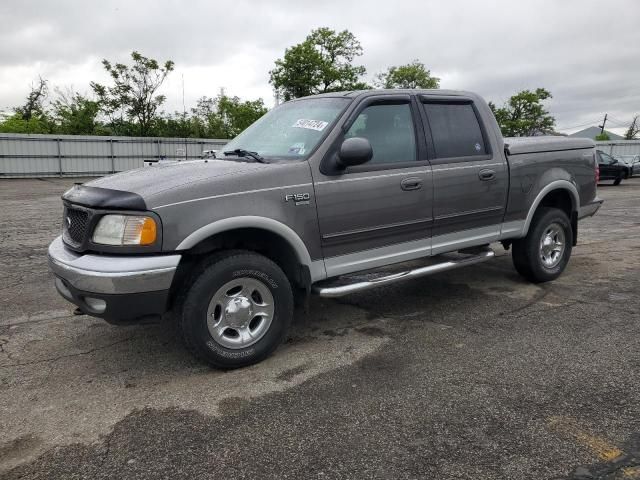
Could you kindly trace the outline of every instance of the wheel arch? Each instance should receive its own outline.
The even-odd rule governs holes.
[[[185,265],[204,255],[222,249],[245,249],[255,251],[264,255],[278,263],[292,281],[299,286],[306,288],[310,283],[326,277],[326,271],[322,260],[313,261],[302,239],[288,226],[276,220],[257,216],[240,216],[217,221],[200,228],[188,236],[178,245],[177,249],[186,252],[183,256]]]
[[[539,207],[550,207],[559,208],[566,212],[574,228],[574,237],[577,237],[577,213],[580,205],[580,201],[578,191],[574,184],[567,180],[555,180],[546,185],[536,196],[528,212],[523,228],[522,235],[525,236],[528,232],[534,216]]]

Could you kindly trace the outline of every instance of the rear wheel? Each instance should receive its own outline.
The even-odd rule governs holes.
[[[287,277],[277,264],[262,255],[245,251],[235,251],[217,254],[200,268],[183,299],[180,323],[185,344],[194,355],[214,367],[227,369],[242,367],[259,362],[272,353],[285,338],[293,316],[293,294]]]
[[[613,183],[614,187],[615,186],[619,185],[622,181],[623,178],[622,175],[621,176],[615,179]]]
[[[523,277],[532,282],[539,283],[554,280],[563,272],[569,260],[571,254],[573,233],[570,221],[565,212],[556,208],[540,207],[534,216],[526,237],[513,242],[513,251],[512,256],[515,268]]]

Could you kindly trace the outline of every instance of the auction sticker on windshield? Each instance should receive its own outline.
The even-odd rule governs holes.
[[[319,120],[302,119],[298,119],[291,127],[298,128],[302,128],[314,130],[318,131],[322,131],[328,124],[328,122]]]

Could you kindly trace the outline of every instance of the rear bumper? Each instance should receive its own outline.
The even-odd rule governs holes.
[[[128,256],[80,254],[67,249],[64,245],[60,236],[50,244],[48,253],[49,265],[56,277],[56,288],[63,297],[78,306],[86,313],[116,323],[128,322],[141,317],[160,315],[166,311],[171,284],[181,257],[180,255],[154,256]]]
[[[587,217],[592,216],[598,211],[602,204],[603,200],[597,197],[593,201],[585,205],[580,207],[578,214],[578,219],[582,219]]]

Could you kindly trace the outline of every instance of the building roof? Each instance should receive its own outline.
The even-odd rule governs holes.
[[[599,127],[592,126],[571,134],[570,133],[569,137],[575,137],[595,139],[596,136],[600,134],[601,130]],[[606,132],[611,140],[621,140],[624,138],[621,136],[616,134],[609,131],[605,130],[605,134]]]

